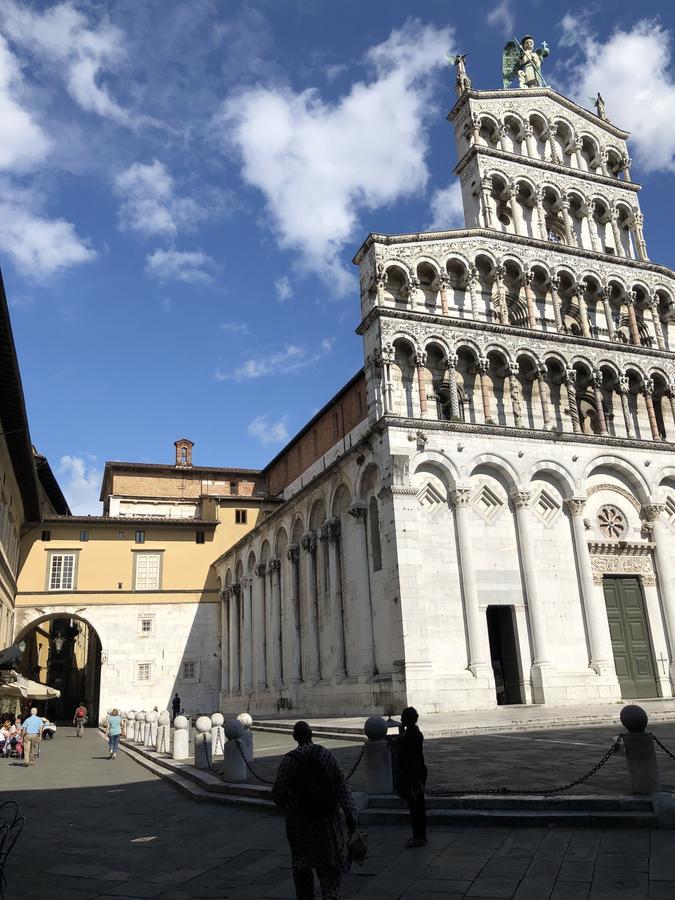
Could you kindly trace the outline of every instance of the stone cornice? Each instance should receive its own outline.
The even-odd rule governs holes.
[[[437,232],[388,235],[377,233],[370,233],[352,260],[357,266],[373,244],[378,243],[387,246],[403,244],[432,242],[446,240],[458,240],[466,238],[484,238],[490,240],[502,241],[513,246],[528,246],[586,260],[591,259],[635,269],[659,273],[675,281],[675,272],[664,266],[648,262],[560,244],[553,244],[548,241],[481,228],[467,228]]]
[[[546,97],[553,100],[598,127],[622,140],[626,140],[630,137],[630,133],[619,128],[607,120],[601,119],[600,117],[550,88],[529,88],[521,89],[469,90],[460,96],[447,116],[448,121],[453,121],[468,99],[478,100],[491,99],[501,100],[540,97]]]
[[[484,425],[459,422],[452,422],[393,416],[388,414],[381,417],[378,423],[387,427],[427,432],[474,433],[493,436],[497,435],[522,440],[523,438],[571,444],[586,444],[663,452],[671,454],[675,452],[675,443],[663,441],[659,442],[604,436],[577,434],[570,432],[549,431],[498,425]]]
[[[524,172],[529,167],[551,172],[574,178],[615,188],[619,188],[636,193],[641,190],[641,184],[634,182],[623,181],[610,176],[600,175],[567,166],[546,161],[527,157],[500,149],[473,145],[467,151],[454,168],[453,173],[459,177],[473,157],[478,155],[482,155],[511,162],[515,162],[524,167]]]
[[[399,310],[389,307],[375,306],[362,321],[356,329],[356,334],[363,335],[376,319],[391,319],[408,322],[424,323],[430,325],[463,329],[503,336],[511,336],[526,340],[542,340],[569,347],[585,347],[606,350],[610,348],[615,352],[635,354],[653,359],[675,360],[675,352],[578,336],[571,336],[550,332],[536,331],[528,328],[456,318],[451,316],[445,317],[408,310]]]

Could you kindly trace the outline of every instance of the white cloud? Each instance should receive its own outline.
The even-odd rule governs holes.
[[[487,24],[499,31],[507,37],[513,37],[515,22],[515,17],[511,5],[505,0],[501,0],[488,14],[486,18]]]
[[[163,250],[157,249],[146,257],[146,264],[145,271],[148,276],[161,282],[176,281],[194,284],[203,284],[208,283],[213,279],[208,271],[213,265],[213,259],[200,250],[192,251]]]
[[[459,181],[454,181],[446,188],[438,190],[433,194],[431,201],[431,211],[432,219],[428,226],[428,230],[445,230],[463,226],[465,221],[463,207],[461,188]]]
[[[293,296],[294,292],[289,280],[288,276],[283,276],[276,280],[274,284],[278,299],[280,302],[284,302]]]
[[[1,0],[2,28],[9,38],[32,53],[54,64],[54,68],[63,78],[73,100],[84,110],[121,123],[130,123],[129,114],[111,97],[107,88],[99,83],[104,69],[116,67],[124,56],[123,35],[120,29],[108,23],[90,26],[87,17],[70,2],[60,3],[42,12],[36,12],[11,0]]]
[[[61,477],[61,486],[72,512],[76,515],[101,515],[101,506],[99,501],[102,473],[100,469],[96,467],[94,456],[87,459],[79,456],[63,455],[60,460],[58,473]]]
[[[390,204],[401,198],[417,194],[425,185],[428,176],[426,161],[431,75],[446,64],[444,54],[453,43],[453,29],[439,29],[410,20],[381,44],[371,48],[365,59],[375,74],[370,82],[358,82],[336,104],[323,100],[315,88],[299,92],[277,87],[261,87],[245,90],[225,102],[219,121],[223,134],[241,155],[243,180],[262,191],[280,246],[300,252],[300,263],[306,270],[319,274],[335,291],[344,293],[354,285],[353,277],[339,257],[344,245],[354,237],[360,212]]]
[[[191,197],[176,197],[174,179],[165,165],[156,159],[150,164],[135,162],[114,178],[114,190],[121,200],[120,211],[120,223],[123,228],[140,232],[145,235],[175,236],[180,229],[190,229],[207,216],[207,210]]]
[[[278,375],[294,373],[313,364],[329,353],[332,349],[334,338],[328,338],[321,341],[317,350],[309,351],[305,347],[291,344],[276,352],[256,355],[245,360],[243,364],[230,373],[224,373],[220,370],[216,370],[216,381],[233,380],[238,381],[257,378],[272,375]]]
[[[580,104],[588,106],[598,91],[603,95],[610,119],[620,127],[632,132],[631,148],[639,165],[648,171],[675,171],[675,84],[670,72],[671,58],[671,34],[659,22],[642,20],[627,31],[618,29],[603,43],[593,36],[584,20],[568,15],[561,23],[568,47],[576,27],[580,53],[570,68],[573,74],[566,89]],[[636,76],[636,60],[642,61]]]
[[[229,334],[236,334],[249,335],[249,328],[247,324],[235,322],[226,322],[221,326],[224,333]]]
[[[249,435],[258,439],[264,445],[285,443],[289,437],[287,426],[289,416],[287,415],[276,421],[270,421],[269,416],[266,414],[257,417],[248,424],[247,431]]]
[[[73,224],[61,218],[49,219],[40,212],[40,198],[35,192],[19,188],[5,180],[0,182],[0,251],[10,257],[17,269],[30,278],[40,281],[52,276],[69,267],[92,260],[96,254],[86,241],[78,236]]]
[[[0,120],[2,124],[2,140],[0,140],[0,169],[21,171],[29,169],[46,157],[50,148],[50,141],[40,127],[33,119],[28,111],[20,105],[19,98],[23,88],[23,79],[17,59],[10,50],[4,38],[0,34]]]

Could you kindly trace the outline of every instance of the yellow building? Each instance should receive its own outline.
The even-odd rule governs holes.
[[[177,691],[186,710],[213,712],[219,701],[221,612],[220,583],[210,563],[249,531],[270,506],[260,474],[253,470],[193,466],[191,441],[177,440],[174,464],[106,463],[101,494],[105,510],[102,516],[49,515],[24,538],[17,598],[17,638],[27,640],[22,669],[27,676],[47,682],[62,690],[62,699],[53,712],[54,717],[68,717],[82,699],[96,718],[112,706],[135,708],[165,708]]]

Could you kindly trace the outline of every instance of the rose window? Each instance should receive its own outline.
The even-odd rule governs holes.
[[[625,515],[616,506],[606,505],[599,510],[597,517],[598,526],[603,536],[609,539],[618,539],[624,536],[628,527]]]

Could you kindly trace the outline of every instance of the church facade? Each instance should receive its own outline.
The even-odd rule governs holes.
[[[364,369],[358,377],[367,406],[337,443],[278,480],[279,505],[214,563],[221,585],[222,709],[233,712],[357,715],[413,704],[425,714],[516,703],[562,705],[672,696],[675,673],[675,585],[670,561],[675,551],[675,274],[648,259],[636,183],[632,182],[626,132],[544,86],[477,92],[464,76],[449,118],[455,130],[466,227],[428,234],[370,235],[358,252]],[[319,417],[330,421],[331,405]]]

